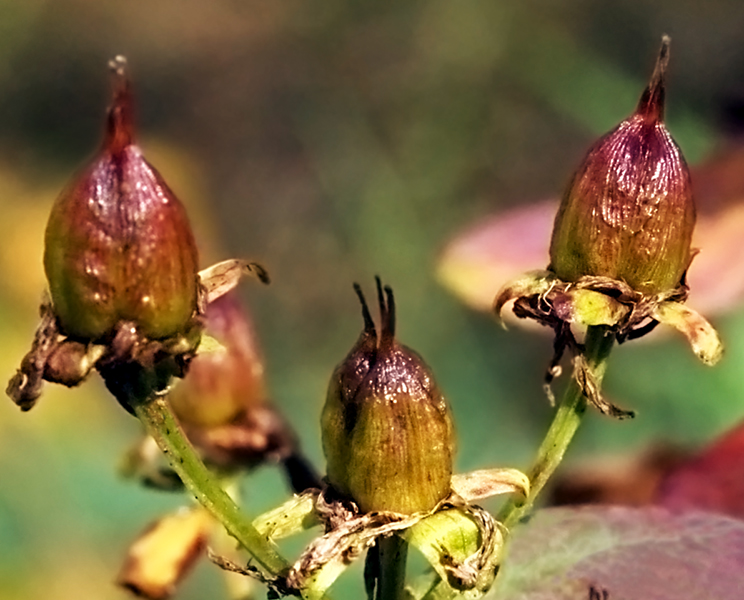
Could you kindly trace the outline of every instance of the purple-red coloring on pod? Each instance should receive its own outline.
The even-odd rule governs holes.
[[[669,37],[664,37],[655,69],[634,113],[594,144],[573,177],[564,195],[555,221],[550,248],[550,268],[562,281],[575,281],[584,276],[601,276],[625,282],[638,292],[653,294],[668,292],[680,286],[693,255],[690,245],[696,217],[689,171],[681,151],[664,125],[665,75],[669,54]]]
[[[118,57],[110,63],[113,76],[113,101],[108,111],[103,145],[92,161],[77,175],[56,200],[46,228],[44,264],[53,306],[62,334],[83,340],[99,340],[112,334],[120,321],[134,322],[141,334],[151,339],[164,339],[182,332],[197,309],[198,279],[198,257],[194,237],[184,208],[158,172],[146,161],[134,140],[132,95],[124,58]]]

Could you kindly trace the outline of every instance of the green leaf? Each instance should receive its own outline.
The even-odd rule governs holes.
[[[654,506],[638,509],[622,507],[584,507],[540,510],[529,524],[513,529],[513,540],[490,598],[502,600],[584,600],[590,598],[590,586],[601,595],[605,591],[609,600],[642,599],[665,600],[699,600],[705,598],[720,600],[738,600],[744,587],[744,522],[719,515],[696,512],[674,513]]]

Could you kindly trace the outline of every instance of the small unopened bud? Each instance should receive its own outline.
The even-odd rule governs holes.
[[[377,280],[381,319],[379,337],[360,287],[354,285],[361,302],[365,326],[357,343],[332,376],[322,417],[323,446],[327,461],[327,477],[332,487],[355,501],[363,511],[391,511],[406,514],[430,510],[449,494],[454,444],[453,428],[449,408],[430,371],[420,356],[395,340],[395,306],[392,290],[387,286],[384,291]]]
[[[253,326],[234,294],[228,293],[208,305],[205,314],[205,332],[222,345],[217,351],[198,354],[189,364],[189,371],[184,380],[175,385],[169,395],[169,402],[190,440],[210,464],[225,469],[250,467],[271,460],[287,460],[298,452],[295,434],[269,401],[265,384],[263,363]]]
[[[623,281],[639,292],[654,294],[673,290],[680,285],[692,256],[690,246],[695,220],[695,215],[689,171],[681,152],[664,125],[665,72],[668,61],[669,38],[664,37],[657,63],[650,82],[642,96],[634,114],[600,139],[590,150],[568,186],[555,221],[550,248],[551,270],[563,281],[575,281],[583,276],[602,276]]]
[[[120,321],[132,321],[142,333],[152,339],[162,339],[181,332],[197,308],[197,249],[185,210],[158,173],[143,157],[133,138],[132,100],[124,59],[118,56],[111,64],[113,75],[113,102],[108,112],[107,129],[103,146],[96,157],[65,189],[54,204],[46,229],[44,264],[54,308],[63,334],[86,340],[97,340],[111,333]]]
[[[206,428],[231,423],[246,409],[250,409],[267,403],[267,392],[264,379],[264,366],[253,325],[234,294],[228,293],[208,305],[204,316],[205,332],[221,345],[217,350],[199,354],[191,361],[187,378],[175,386],[170,395],[170,403],[178,418],[184,423]]]

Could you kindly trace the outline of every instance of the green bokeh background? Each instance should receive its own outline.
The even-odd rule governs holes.
[[[232,256],[247,256],[265,263],[274,281],[268,289],[250,284],[242,289],[261,336],[273,398],[297,430],[309,456],[322,466],[318,420],[329,375],[355,341],[363,322],[350,284],[356,280],[371,292],[375,273],[394,288],[399,309],[399,338],[426,357],[451,402],[459,432],[458,469],[527,465],[552,414],[540,388],[552,345],[547,337],[512,329],[504,333],[488,316],[469,311],[435,281],[436,260],[448,238],[497,209],[557,195],[591,141],[630,113],[649,73],[663,32],[673,37],[667,111],[669,126],[691,162],[697,162],[738,133],[744,94],[744,5],[734,0],[613,2],[382,1],[134,0],[119,3],[88,0],[0,0],[0,293],[1,373],[9,378],[31,341],[44,282],[40,263],[46,214],[56,194],[99,143],[108,90],[106,61],[115,54],[126,54],[132,67],[144,151],[186,203],[202,242],[204,264]],[[181,498],[140,489],[119,479],[114,468],[122,452],[140,431],[137,422],[121,410],[95,379],[76,391],[49,387],[35,410],[22,415],[10,401],[0,402],[0,600],[89,598],[119,600],[129,596],[111,584],[128,543],[155,516],[180,504]],[[592,416],[581,430],[569,458],[631,452],[661,439],[689,445],[704,443],[744,416],[744,313],[734,311],[715,320],[728,346],[725,361],[714,370],[700,366],[679,338],[628,345],[617,350],[605,384],[610,397],[640,413],[636,421],[620,423]],[[286,495],[280,475],[266,468],[247,480],[244,492],[254,514],[271,506]],[[179,598],[221,597],[217,571],[204,566],[185,586]]]

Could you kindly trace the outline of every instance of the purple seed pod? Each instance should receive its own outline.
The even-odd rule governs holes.
[[[139,147],[134,143],[132,96],[123,58],[117,57],[111,64],[113,75],[113,102],[108,112],[105,139],[101,149],[89,165],[80,172],[60,195],[53,206],[46,230],[44,264],[54,308],[62,333],[83,340],[98,340],[111,334],[120,321],[134,322],[142,334],[152,339],[162,339],[181,333],[197,309],[198,277],[198,260],[195,240],[184,208],[156,170],[145,160]]]
[[[695,222],[695,211],[689,171],[680,149],[671,137],[663,121],[665,88],[664,79],[669,53],[669,39],[665,36],[651,80],[633,114],[604,136],[591,148],[569,184],[556,217],[550,247],[551,270],[563,281],[575,281],[584,276],[601,276],[625,282],[637,291],[647,294],[668,292],[680,286],[692,257],[690,245]]]

